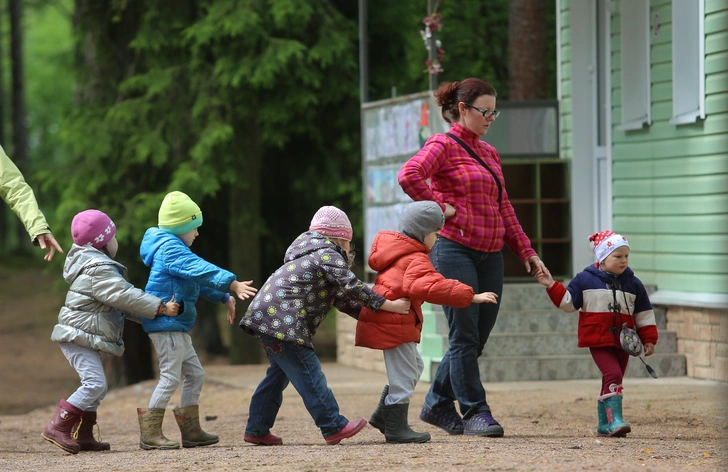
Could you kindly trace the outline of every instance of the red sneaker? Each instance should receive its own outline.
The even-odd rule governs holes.
[[[247,435],[244,436],[244,441],[250,443],[257,445],[271,446],[282,445],[283,442],[281,438],[270,433],[265,436],[258,437]]]
[[[350,422],[343,428],[338,432],[331,436],[325,439],[328,445],[334,445],[338,444],[343,439],[352,437],[362,430],[366,425],[367,421],[361,418],[356,421]]]

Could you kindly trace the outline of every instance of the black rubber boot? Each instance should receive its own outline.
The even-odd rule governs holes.
[[[385,423],[384,418],[382,413],[382,409],[385,405],[385,399],[388,394],[389,389],[389,385],[385,385],[383,390],[378,404],[369,421],[369,424],[376,428],[383,434],[385,434]]]
[[[413,431],[408,424],[408,415],[409,403],[400,404],[384,405],[382,409],[385,427],[385,437],[387,443],[424,443],[431,439],[430,434],[426,432],[420,433]]]

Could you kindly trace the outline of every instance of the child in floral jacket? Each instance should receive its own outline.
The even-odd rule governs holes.
[[[269,277],[251,303],[248,311],[240,322],[240,327],[247,333],[258,337],[264,348],[270,366],[251,399],[244,441],[261,445],[281,445],[283,440],[270,432],[282,402],[284,390],[291,382],[302,397],[305,406],[319,428],[327,444],[333,445],[360,432],[366,424],[364,418],[351,422],[339,413],[339,406],[328,386],[318,358],[313,350],[313,340],[317,329],[334,306],[341,311],[356,318],[364,307],[377,311],[382,310],[405,314],[411,308],[408,300],[389,300],[374,292],[348,268],[353,257],[351,242],[353,234],[351,223],[344,212],[334,206],[324,206],[314,215],[309,230],[297,237],[286,251],[283,265]]]

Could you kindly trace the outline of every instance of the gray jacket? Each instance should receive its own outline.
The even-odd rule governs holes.
[[[67,254],[63,272],[64,278],[71,286],[58,316],[58,323],[53,330],[50,340],[58,342],[69,342],[118,356],[124,353],[124,344],[122,338],[124,318],[128,317],[140,323],[139,315],[148,318],[155,317],[162,300],[135,287],[124,279],[125,267],[109,257],[104,253],[90,246],[79,246],[74,244]]]

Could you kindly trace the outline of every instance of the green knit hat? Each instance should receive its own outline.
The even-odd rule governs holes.
[[[166,195],[161,205],[158,215],[158,225],[160,229],[175,235],[181,235],[201,226],[203,221],[202,213],[199,207],[189,196],[182,192],[174,191]]]

